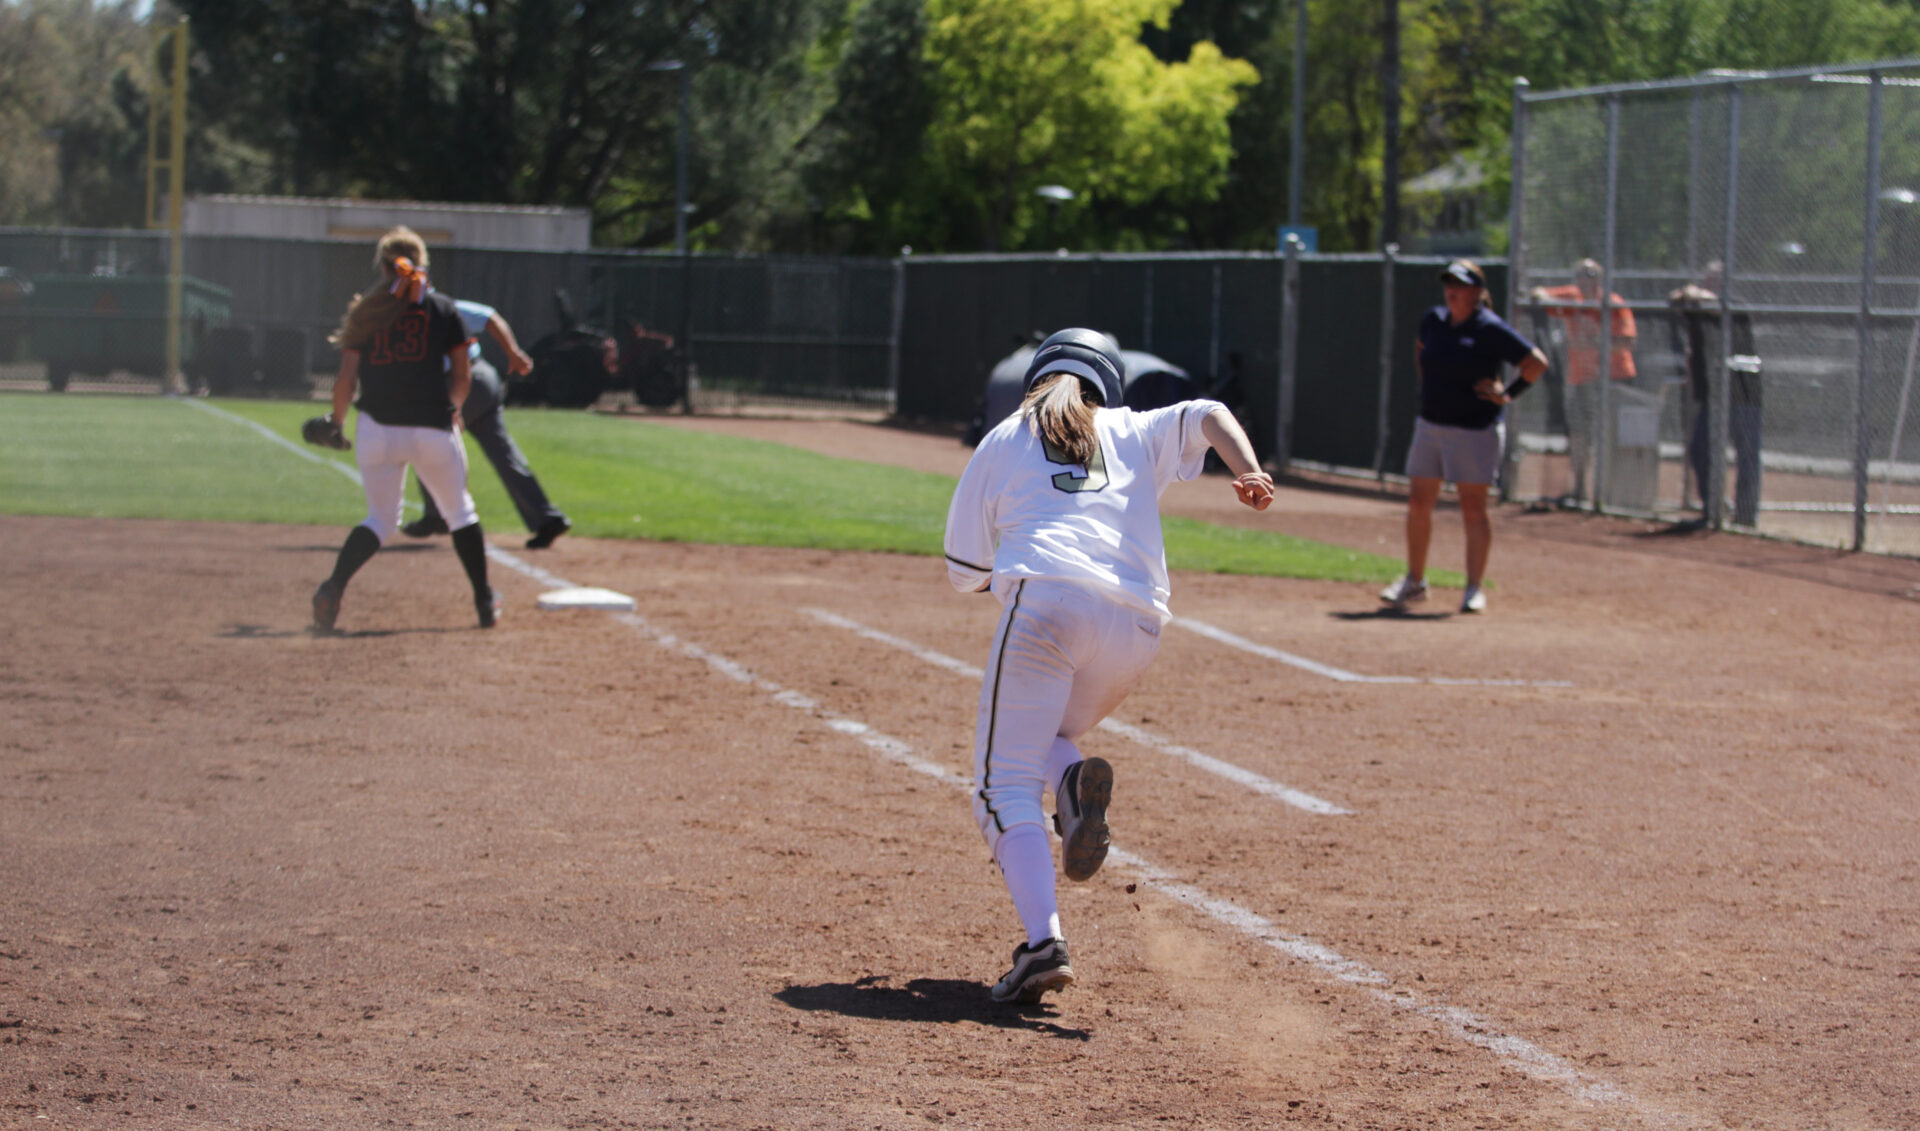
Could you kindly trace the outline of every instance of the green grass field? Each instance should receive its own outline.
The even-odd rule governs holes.
[[[873,550],[938,555],[953,478],[820,455],[794,448],[573,411],[514,409],[512,431],[551,495],[562,501],[579,535],[726,544]],[[0,397],[0,513],[350,526],[364,514],[360,492],[339,469],[352,469],[352,456],[299,444],[299,422],[319,407],[311,402],[217,400],[198,405],[172,398],[19,394]],[[1165,524],[1169,565],[1176,569],[1359,582],[1389,582],[1402,570],[1397,560],[1272,533],[1169,517]],[[491,467],[469,441],[475,502],[496,529],[518,532],[519,524]],[[1436,571],[1436,584],[1459,585],[1459,579]],[[260,428],[294,444],[298,453],[262,434]]]

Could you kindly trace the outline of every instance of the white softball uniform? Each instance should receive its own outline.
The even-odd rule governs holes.
[[[974,814],[991,849],[1006,830],[1024,824],[1046,825],[1042,797],[1080,755],[1073,742],[1118,706],[1141,678],[1157,651],[1162,626],[1171,616],[1158,498],[1171,483],[1199,475],[1209,446],[1201,425],[1219,402],[1196,400],[1146,412],[1102,408],[1094,414],[1099,453],[1088,465],[1072,464],[1040,439],[1024,413],[1009,417],[984,437],[959,481],[948,515],[945,543],[950,582],[963,593],[991,589],[1004,605],[982,686],[976,729]]]
[[[457,531],[478,521],[475,505],[466,485],[468,468],[465,445],[458,430],[383,424],[364,411],[358,414],[354,440],[354,449],[369,510],[362,523],[376,534],[384,545],[397,531],[403,518],[406,467],[411,465],[443,514],[448,528]]]

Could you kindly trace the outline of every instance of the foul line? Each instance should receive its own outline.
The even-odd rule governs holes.
[[[1217,642],[1340,682],[1379,684],[1423,684],[1445,686],[1493,686],[1569,688],[1574,686],[1570,681],[1397,676],[1371,676],[1345,670],[1251,641],[1209,624],[1189,618],[1176,617],[1173,623]]]
[[[1263,917],[1175,878],[1173,874],[1126,850],[1112,850],[1110,860],[1134,872],[1147,887],[1293,959],[1300,961],[1343,983],[1360,986],[1388,1007],[1434,1020],[1459,1040],[1483,1049],[1524,1076],[1561,1087],[1576,1098],[1596,1104],[1623,1106],[1665,1127],[1677,1123],[1672,1117],[1643,1105],[1612,1084],[1582,1072],[1563,1059],[1525,1039],[1501,1033],[1469,1010],[1430,1000],[1410,991],[1395,988],[1391,977],[1303,936],[1284,931]],[[612,618],[634,628],[660,646],[702,662],[728,678],[766,693],[773,701],[811,715],[833,732],[850,736],[892,762],[963,791],[971,791],[971,778],[919,757],[907,743],[853,719],[830,712],[816,700],[765,679],[732,660],[665,632],[634,612],[612,612]],[[489,544],[488,557],[550,588],[574,588],[573,583]],[[190,399],[203,409],[255,428],[253,422]],[[310,456],[265,428],[262,432],[304,457]]]
[[[1261,794],[1305,811],[1321,815],[1351,815],[1353,811],[1305,792],[1272,780],[1255,772],[1176,743],[1143,728],[1108,718],[1097,724],[1099,729],[1122,736],[1157,752],[1181,760]],[[982,669],[824,609],[806,608],[802,612],[824,623],[906,652],[926,662],[958,675],[977,680],[983,677]]]
[[[357,485],[362,485],[362,478],[356,466],[350,466],[308,450],[275,432],[266,426],[193,397],[176,398],[179,402],[250,429],[302,459],[327,467],[344,475]]]
[[[1226,899],[1213,896],[1133,852],[1115,849],[1108,856],[1115,864],[1136,874],[1144,886],[1294,960],[1310,966],[1340,982],[1356,986],[1389,1008],[1427,1018],[1464,1043],[1486,1050],[1510,1068],[1532,1079],[1558,1086],[1576,1098],[1593,1104],[1625,1107],[1665,1127],[1676,1123],[1671,1117],[1643,1105],[1615,1085],[1579,1070],[1571,1063],[1524,1038],[1503,1033],[1472,1011],[1429,999],[1396,985],[1389,975],[1303,936],[1282,930],[1273,922]],[[972,790],[971,778],[919,756],[908,743],[825,707],[818,700],[770,681],[733,660],[659,628],[635,612],[613,612],[609,615],[666,649],[701,662],[727,678],[765,693],[772,701],[809,715],[834,732],[852,737],[887,760],[968,794]],[[490,546],[489,557],[551,588],[572,588],[574,583]],[[942,656],[943,665],[961,663]]]

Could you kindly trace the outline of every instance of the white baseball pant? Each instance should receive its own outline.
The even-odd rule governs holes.
[[[1056,786],[1066,768],[1082,758],[1074,741],[1114,710],[1136,685],[1157,654],[1162,626],[1158,617],[1119,603],[1091,586],[1064,580],[1026,579],[1011,587],[995,635],[981,691],[976,730],[974,813],[991,851],[1006,830],[1027,823],[1047,828],[1042,796]]]
[[[449,530],[459,530],[478,521],[477,511],[467,488],[467,456],[460,432],[424,427],[383,425],[363,411],[358,415],[354,446],[368,508],[363,524],[375,533],[384,545],[397,531],[404,517],[405,470],[410,464],[444,516]]]

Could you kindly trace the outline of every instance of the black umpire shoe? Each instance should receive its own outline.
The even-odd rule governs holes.
[[[1055,827],[1062,839],[1062,870],[1071,881],[1089,880],[1102,866],[1110,845],[1110,832],[1105,814],[1111,799],[1113,772],[1109,763],[1100,757],[1090,757],[1072,765],[1063,773],[1056,797]]]
[[[1015,948],[1012,968],[990,991],[991,1000],[1002,1003],[1037,1004],[1047,992],[1063,990],[1075,982],[1075,975],[1069,963],[1067,945],[1062,939],[1052,938],[1038,944],[1023,944]]]
[[[402,525],[401,532],[410,538],[423,539],[436,535],[449,533],[448,529],[442,520],[435,518],[431,519],[423,518]]]
[[[531,538],[526,541],[525,548],[534,550],[548,548],[561,536],[571,530],[571,522],[562,515],[548,520],[541,525]]]

